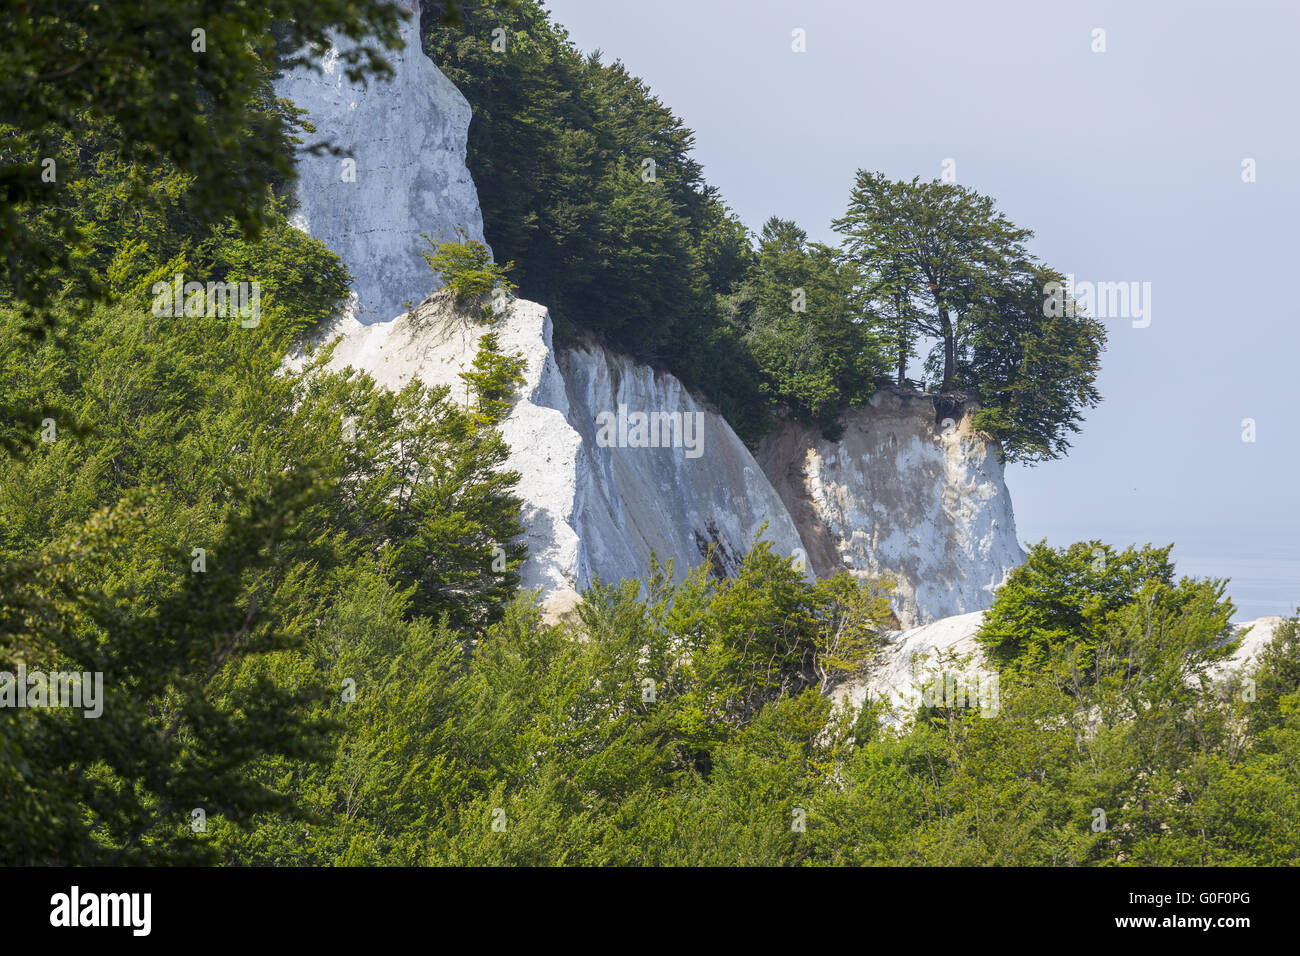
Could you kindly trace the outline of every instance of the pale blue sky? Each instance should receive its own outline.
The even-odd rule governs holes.
[[[773,213],[796,220],[815,238],[834,242],[830,221],[843,212],[856,168],[878,169],[895,178],[938,177],[944,159],[955,159],[958,181],[993,197],[1014,222],[1037,232],[1032,248],[1047,263],[1082,280],[1151,282],[1151,326],[1137,330],[1128,319],[1108,320],[1110,344],[1099,383],[1106,402],[1092,413],[1067,460],[1008,471],[1021,540],[1175,541],[1180,570],[1197,574],[1236,575],[1232,592],[1246,617],[1286,612],[1300,600],[1300,521],[1294,505],[1300,466],[1300,432],[1294,410],[1300,312],[1293,289],[1300,218],[1300,129],[1294,102],[1300,89],[1300,5],[1295,2],[1178,3],[1166,2],[882,3],[840,0],[549,0],[548,7],[580,48],[622,60],[695,130],[705,174],[752,229]],[[1257,182],[1243,184],[1240,164],[1248,156],[1256,162]],[[791,52],[793,29],[806,30],[807,53]],[[1105,29],[1106,53],[1092,53],[1093,29]],[[1256,420],[1257,441],[1242,442],[1244,418]]]

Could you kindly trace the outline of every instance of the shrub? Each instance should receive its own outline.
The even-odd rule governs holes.
[[[452,291],[456,302],[461,305],[470,305],[478,302],[499,287],[509,294],[516,288],[507,278],[506,274],[514,266],[511,262],[503,266],[492,261],[491,253],[483,243],[470,239],[463,229],[458,229],[461,241],[434,244],[427,234],[420,234],[432,248],[422,253],[431,268]]]

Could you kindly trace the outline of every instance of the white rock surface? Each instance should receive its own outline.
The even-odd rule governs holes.
[[[748,450],[717,412],[700,405],[675,378],[595,347],[556,355],[552,350],[550,317],[544,307],[518,299],[489,327],[449,307],[447,293],[438,294],[413,311],[386,323],[364,324],[343,315],[320,339],[342,336],[331,361],[335,368],[350,366],[370,373],[378,383],[396,390],[417,376],[427,385],[450,385],[454,399],[465,400],[459,373],[471,366],[481,335],[496,330],[502,351],[525,355],[525,381],[501,430],[512,451],[507,467],[518,471],[529,557],[521,572],[523,587],[542,590],[544,605],[555,615],[572,608],[579,590],[598,577],[606,583],[644,575],[652,550],[661,561],[673,560],[677,579],[703,562],[708,544],[716,542],[719,567],[730,571],[766,521],[765,537],[781,555],[791,555],[802,545],[792,521]],[[601,447],[596,440],[598,412],[627,409],[700,415],[700,457],[689,457],[687,447]]]
[[[651,551],[661,560],[673,559],[678,578],[701,563],[712,544],[714,566],[723,573],[732,573],[764,523],[767,527],[763,536],[781,556],[797,556],[803,544],[790,516],[754,458],[720,414],[698,402],[676,378],[597,347],[561,352],[559,364],[568,394],[569,422],[582,438],[576,508],[581,543],[578,581],[585,586],[595,574],[605,581],[644,576]],[[598,415],[618,416],[621,406],[629,419],[635,413],[669,413],[700,424],[690,437],[700,442],[694,451],[683,441],[681,447],[603,447],[599,441]]]
[[[352,312],[363,322],[388,320],[404,310],[406,302],[418,303],[439,284],[421,254],[423,232],[436,241],[457,238],[457,227],[464,228],[472,239],[485,240],[477,193],[464,160],[471,108],[461,93],[421,51],[418,12],[406,15],[402,31],[405,49],[386,53],[395,75],[390,83],[371,79],[367,87],[347,81],[337,46],[323,55],[320,72],[304,67],[285,74],[276,84],[276,92],[306,109],[318,132],[301,134],[305,147],[325,139],[348,151],[355,162],[355,181],[345,179],[344,158],[324,153],[299,155],[298,208],[292,217],[294,225],[325,243],[354,274]]]
[[[810,429],[791,426],[764,441],[759,464],[720,416],[697,401],[676,379],[594,346],[556,355],[551,347],[549,318],[543,306],[517,301],[499,323],[502,345],[527,357],[527,383],[502,430],[513,451],[510,466],[521,472],[530,559],[523,571],[525,587],[542,589],[552,608],[565,608],[597,576],[606,581],[645,575],[651,551],[682,574],[700,563],[712,543],[718,569],[730,571],[763,525],[778,554],[807,556],[811,573],[831,574],[847,566],[867,573],[894,572],[901,578],[896,611],[904,626],[987,606],[993,589],[1021,558],[1002,472],[990,445],[960,429],[942,435],[924,418],[934,410],[883,399],[847,415],[844,441],[832,445]],[[464,155],[471,108],[420,49],[417,16],[404,21],[405,50],[389,54],[396,78],[361,88],[346,82],[336,49],[325,55],[322,72],[296,70],[277,82],[277,92],[306,108],[317,135],[351,150],[356,162],[355,182],[346,181],[336,156],[300,156],[299,207],[293,222],[338,253],[354,277],[352,304],[330,332],[344,336],[335,361],[371,372],[380,383],[396,389],[414,376],[463,394],[457,374],[471,362],[483,327],[453,316],[437,302],[405,314],[405,303],[422,301],[436,282],[420,252],[422,231],[437,239],[454,237],[458,227],[482,241],[482,217]],[[625,411],[701,417],[703,443],[698,458],[686,448],[603,447],[597,440],[597,415]]]
[[[981,701],[987,711],[996,703],[996,698],[986,693],[981,697],[981,689],[989,686],[984,679],[992,672],[983,665],[983,650],[974,637],[983,619],[983,610],[944,618],[924,625],[888,635],[890,642],[883,655],[865,678],[843,683],[832,691],[832,699],[860,707],[868,696],[886,703],[885,722],[899,725],[922,703],[925,693],[937,693],[934,683],[946,673],[959,674],[966,678],[966,689],[972,692],[967,696]]]
[[[1234,625],[1234,636],[1239,636],[1246,631],[1240,646],[1234,654],[1208,670],[1212,678],[1218,679],[1234,671],[1246,671],[1254,665],[1260,650],[1273,639],[1279,626],[1287,619],[1277,616],[1266,616],[1250,622]]]
[[[889,643],[884,653],[863,678],[842,683],[831,691],[831,699],[860,707],[868,696],[886,702],[885,723],[897,726],[910,716],[928,693],[936,696],[940,693],[937,679],[945,674],[962,675],[959,683],[967,693],[967,700],[977,700],[986,712],[997,694],[987,692],[993,685],[987,680],[993,673],[984,660],[982,650],[975,637],[985,614],[980,611],[950,617],[887,635]],[[1284,619],[1280,617],[1266,617],[1233,625],[1234,637],[1246,633],[1240,647],[1228,658],[1209,669],[1209,676],[1216,681],[1231,673],[1248,671],[1254,664],[1260,649],[1271,640]],[[944,681],[945,692],[951,693],[950,686]]]
[[[841,441],[829,443],[815,427],[789,423],[764,439],[756,456],[796,522],[816,574],[827,575],[845,569],[872,575],[891,573],[899,580],[892,606],[904,628],[988,607],[995,590],[1024,558],[996,444],[971,430],[961,408],[936,411],[935,397],[880,391],[868,406],[846,413]]]
[[[524,588],[542,590],[545,602],[558,614],[575,604],[574,583],[579,580],[579,541],[573,520],[580,436],[566,422],[567,398],[551,346],[551,322],[546,309],[534,303],[514,299],[508,312],[490,325],[473,320],[449,305],[449,295],[442,291],[411,311],[386,322],[365,324],[346,314],[314,338],[317,342],[342,337],[331,360],[334,368],[352,367],[367,372],[381,385],[396,391],[416,376],[427,386],[449,386],[451,398],[465,402],[465,385],[459,373],[471,370],[481,336],[495,330],[503,353],[524,355],[524,384],[518,389],[514,406],[501,428],[512,453],[506,466],[521,473],[516,493],[522,500],[529,559],[520,571]]]

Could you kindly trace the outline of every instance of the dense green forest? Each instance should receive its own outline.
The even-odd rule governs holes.
[[[427,52],[474,106],[467,161],[479,189],[487,238],[499,260],[512,260],[521,294],[550,307],[560,343],[584,334],[673,372],[711,397],[743,438],[754,442],[781,415],[820,423],[831,436],[840,411],[866,401],[881,383],[903,384],[914,361],[923,387],[942,392],[962,391],[980,399],[976,425],[1000,439],[1007,458],[1031,463],[1064,455],[1085,411],[1101,401],[1094,383],[1106,338],[1103,325],[1086,315],[1046,316],[1042,306],[1046,284],[1063,279],[1027,251],[1032,232],[1012,225],[984,195],[944,182],[895,182],[862,170],[835,228],[845,237],[839,249],[812,242],[796,223],[773,216],[754,237],[707,182],[692,152],[694,134],[619,62],[580,53],[538,3],[497,0],[459,5],[452,25],[445,2],[423,0]]]
[[[392,10],[380,2],[267,2],[252,29],[243,5],[207,12],[208,32],[242,53],[194,70],[186,3],[150,0],[131,6],[52,3],[0,27],[0,177],[5,270],[0,282],[0,672],[102,672],[102,715],[55,707],[0,707],[0,863],[443,864],[1280,864],[1300,862],[1300,632],[1288,621],[1249,673],[1220,685],[1209,672],[1232,648],[1221,582],[1177,579],[1166,548],[1036,547],[999,593],[979,637],[1000,677],[997,714],[939,699],[896,721],[880,700],[834,707],[827,692],[878,659],[888,618],[889,581],[842,576],[814,582],[759,543],[731,579],[697,572],[593,587],[570,621],[550,624],[518,585],[520,509],[499,428],[518,370],[487,335],[467,382],[470,404],[415,383],[395,395],[363,374],[327,371],[328,349],[286,368],[293,346],[332,312],[348,281],[336,256],[286,223],[295,115],[269,92],[275,53],[333,27],[381,39],[358,69],[379,69]],[[592,334],[682,371],[755,427],[778,412],[826,421],[904,367],[923,336],[939,330],[931,384],[987,391],[989,422],[1026,454],[1058,454],[1102,343],[1086,326],[1042,328],[1030,294],[1045,271],[1023,252],[1024,235],[967,192],[860,176],[842,224],[844,251],[810,243],[796,224],[773,218],[754,243],[689,162],[689,134],[622,68],[577,56],[530,2],[491,12],[530,27],[531,55],[479,63],[476,6],[462,2],[459,28],[431,19],[431,46],[477,107],[473,160],[498,260],[515,259],[520,292],[550,303],[571,335]],[[179,271],[263,284],[260,322],[153,314],[151,283]],[[1082,365],[1059,369],[1060,407],[1026,407],[1024,371],[1063,362],[1060,343],[1080,345]],[[940,233],[966,222],[940,259],[913,257],[902,221],[930,221]],[[180,37],[151,60],[130,55],[142,33]],[[659,192],[638,189],[647,144],[656,144]],[[807,290],[807,312],[789,309],[792,286]],[[519,173],[520,157],[547,166]]]

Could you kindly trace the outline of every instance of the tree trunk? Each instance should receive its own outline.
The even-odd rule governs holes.
[[[939,391],[946,392],[950,391],[955,373],[955,335],[952,321],[948,309],[944,303],[939,284],[933,276],[929,276],[929,286],[940,320],[940,328],[944,342],[944,377]]]
[[[944,376],[941,391],[946,392],[950,391],[955,373],[955,337],[952,323],[947,308],[940,305],[941,326],[944,342]]]
[[[907,361],[908,355],[906,321],[903,311],[901,296],[896,295],[895,300],[898,325],[897,356],[897,383],[900,388],[904,387],[906,382]]]

